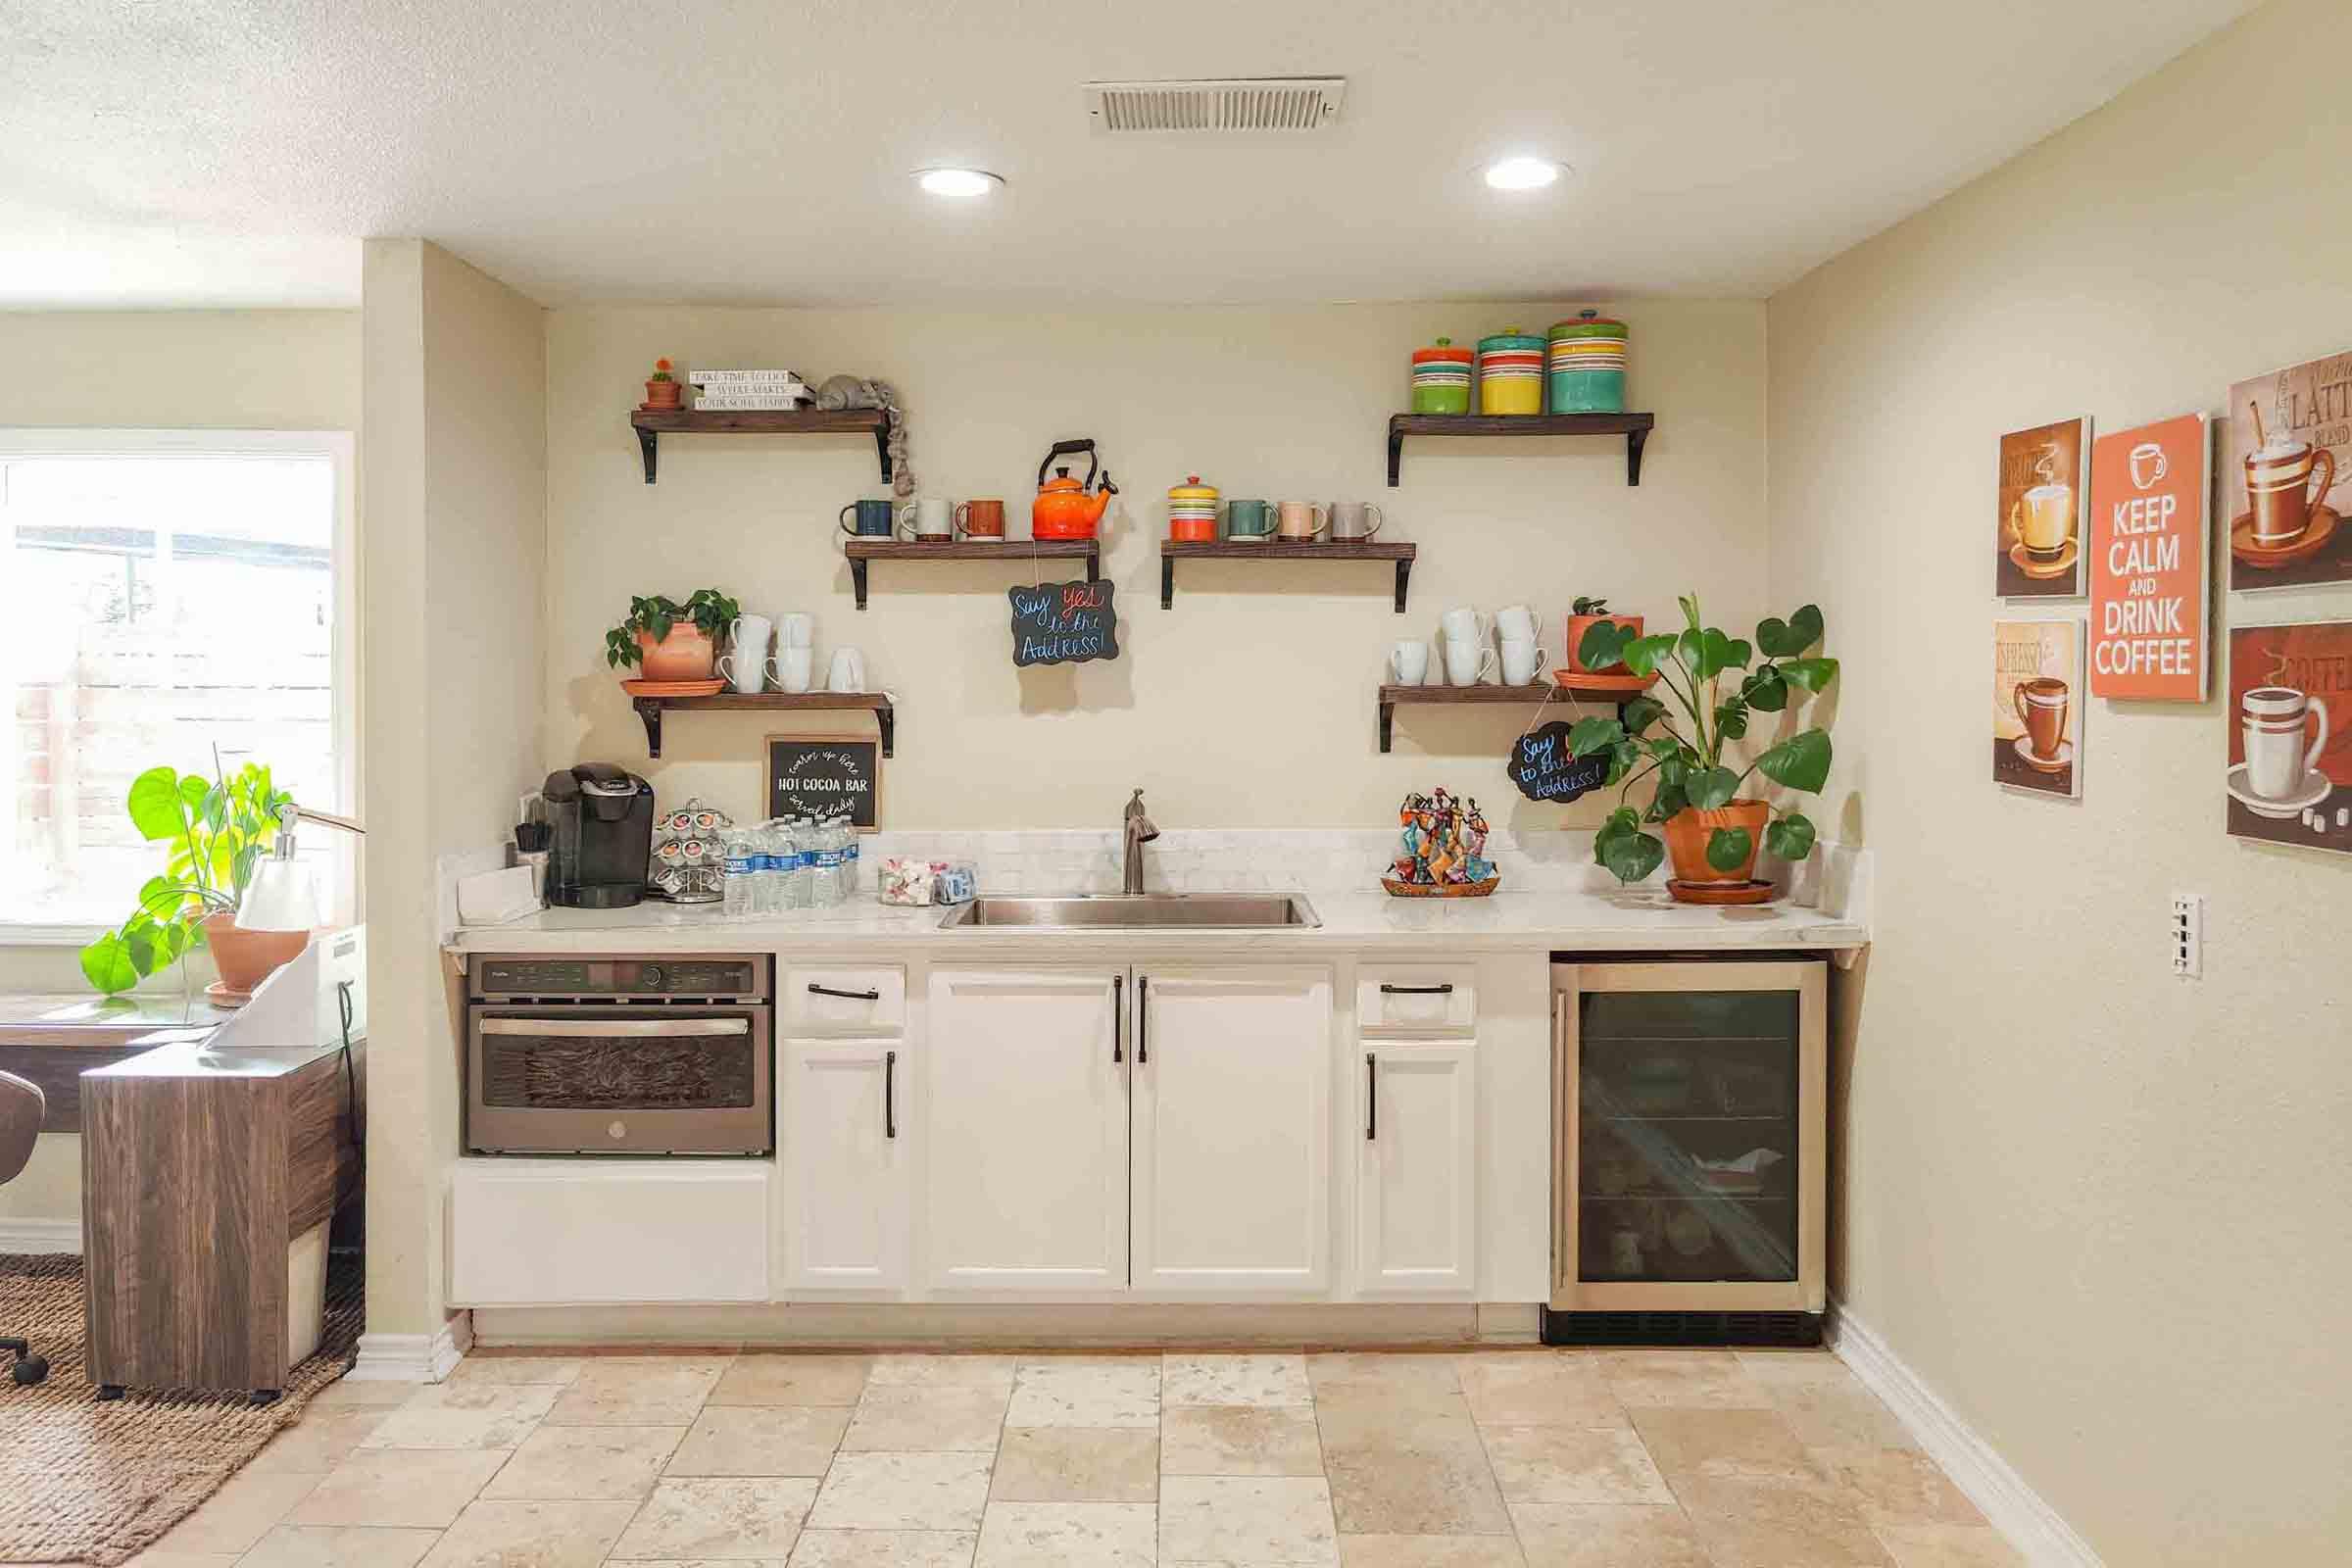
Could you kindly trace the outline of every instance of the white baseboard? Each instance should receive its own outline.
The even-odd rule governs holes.
[[[434,1335],[363,1333],[358,1343],[356,1363],[346,1376],[352,1380],[438,1383],[449,1376],[472,1343],[470,1314],[459,1313]]]
[[[1829,1343],[1857,1378],[1895,1412],[1924,1449],[2030,1564],[2039,1568],[2103,1568],[2097,1554],[2033,1488],[1959,1414],[1892,1351],[1886,1342],[1840,1302],[1831,1301]]]
[[[24,1218],[0,1218],[0,1253],[19,1254],[77,1253],[81,1251],[81,1229],[78,1219],[47,1220]]]

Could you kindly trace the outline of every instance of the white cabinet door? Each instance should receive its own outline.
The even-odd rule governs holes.
[[[1330,1284],[1330,1117],[1333,1021],[1330,972],[1320,967],[1154,967],[1138,969],[1135,1029],[1134,1283],[1139,1293],[1228,1294],[1327,1292]]]
[[[1362,1293],[1468,1295],[1477,1286],[1476,1053],[1467,1041],[1414,1043],[1364,1041],[1358,1054],[1356,1121],[1348,1134],[1360,1151],[1356,1199],[1356,1286]]]
[[[923,1067],[924,1252],[928,1280],[938,1290],[1010,1291],[1028,1294],[1122,1292],[1127,1284],[1128,1154],[1128,1074],[1120,1016],[1125,970],[976,969],[939,967],[932,970]]]
[[[779,1156],[784,1178],[783,1228],[784,1283],[787,1289],[897,1290],[907,1284],[907,1239],[911,1200],[909,1143],[906,1118],[907,1079],[912,1065],[902,1040],[826,1041],[793,1039],[783,1042],[778,1093],[781,1130]]]

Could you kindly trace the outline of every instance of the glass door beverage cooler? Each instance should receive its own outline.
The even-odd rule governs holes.
[[[1554,961],[1554,1271],[1546,1337],[1560,1343],[1680,1341],[1784,1343],[1817,1341],[1825,1298],[1826,961],[1792,957],[1768,960]]]

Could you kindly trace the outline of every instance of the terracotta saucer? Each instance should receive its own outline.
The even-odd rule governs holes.
[[[206,986],[205,993],[215,1005],[225,1007],[239,1007],[253,1001],[253,992],[228,987],[224,981],[216,980]]]
[[[2242,514],[2233,521],[2230,531],[2230,550],[2234,559],[2256,568],[2266,569],[2283,566],[2309,559],[2323,550],[2332,538],[2341,520],[2332,507],[2322,505],[2314,508],[2304,533],[2284,546],[2270,546],[2257,543],[2253,536],[2253,516],[2251,513]]]
[[[1554,671],[1554,684],[1565,690],[1603,695],[1638,695],[1655,684],[1659,677],[1656,671],[1648,675],[1595,673],[1557,667]]]
[[[625,692],[634,697],[696,697],[713,695],[724,689],[726,681],[716,678],[697,680],[665,681],[638,678],[621,681]]]
[[[1669,879],[1666,885],[1675,902],[1707,906],[1753,906],[1772,902],[1779,894],[1774,883],[1758,880],[1720,883],[1684,881]]]
[[[2062,548],[2058,557],[2046,564],[2034,561],[2021,543],[2012,546],[2008,553],[2009,560],[2027,577],[2038,580],[2050,580],[2072,573],[2080,558],[2079,543],[2071,538]]]

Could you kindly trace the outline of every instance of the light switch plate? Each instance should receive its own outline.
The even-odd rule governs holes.
[[[2202,931],[2205,900],[2203,895],[2176,892],[2171,898],[2172,970],[2177,975],[2191,978],[2202,977]]]

